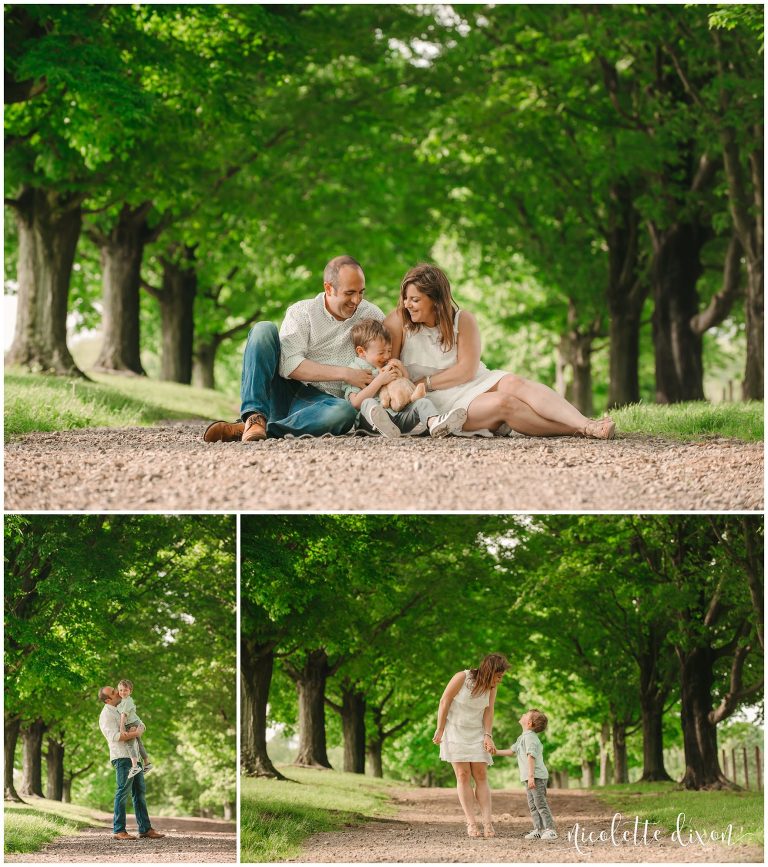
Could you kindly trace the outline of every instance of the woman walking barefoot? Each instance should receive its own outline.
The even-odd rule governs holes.
[[[398,307],[386,318],[384,325],[392,336],[392,358],[400,358],[417,384],[424,382],[429,396],[441,413],[463,408],[467,414],[463,432],[496,431],[505,423],[513,430],[529,436],[575,436],[611,440],[615,434],[615,423],[609,418],[591,420],[547,386],[501,370],[489,370],[481,360],[481,338],[475,318],[471,312],[459,309],[451,294],[450,282],[444,272],[435,265],[421,264],[409,270],[402,280]]]
[[[494,748],[492,733],[496,689],[510,665],[502,654],[492,653],[485,657],[478,668],[459,672],[452,677],[445,689],[439,703],[437,728],[432,741],[440,746],[440,759],[451,763],[456,776],[458,797],[466,818],[468,837],[480,837],[476,820],[474,804],[476,798],[481,810],[484,837],[496,836],[492,823],[491,794],[487,779],[487,767],[493,763],[491,752]],[[475,782],[474,793],[471,783],[472,778]]]

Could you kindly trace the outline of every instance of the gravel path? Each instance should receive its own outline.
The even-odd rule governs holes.
[[[317,834],[308,839],[296,862],[485,862],[489,863],[512,862],[762,862],[764,848],[735,842],[730,845],[694,842],[684,846],[672,840],[670,832],[663,832],[655,843],[652,838],[654,826],[649,826],[648,845],[643,844],[643,816],[636,844],[634,840],[634,816],[623,817],[616,829],[617,846],[610,842],[583,842],[580,833],[578,849],[566,835],[578,823],[583,832],[596,838],[601,830],[609,838],[614,813],[585,790],[550,790],[548,800],[558,826],[559,839],[549,842],[524,840],[523,836],[532,828],[524,790],[493,791],[494,818],[497,835],[494,839],[468,839],[454,789],[403,789],[392,792],[399,811],[395,819],[375,821],[336,832]],[[714,829],[698,827],[691,816],[691,826],[702,834]],[[629,830],[627,843],[622,841],[622,832]],[[731,817],[736,826],[738,817]],[[689,843],[685,833],[682,841]]]
[[[130,510],[315,511],[589,510],[761,510],[763,506],[763,444],[716,438],[690,443],[629,434],[608,442],[567,438],[409,438],[351,437],[206,444],[201,438],[205,423],[170,423],[153,428],[93,429],[34,434],[5,446],[5,509],[10,510]]]
[[[236,830],[234,822],[177,818],[152,818],[153,828],[167,835],[161,840],[140,839],[125,841],[114,840],[112,836],[111,821],[105,829],[86,829],[76,835],[60,837],[46,846],[39,852],[21,855],[5,854],[5,862],[62,863],[147,863],[179,863],[183,862],[204,863],[236,863]],[[129,816],[127,826],[128,833],[138,834],[133,816]]]

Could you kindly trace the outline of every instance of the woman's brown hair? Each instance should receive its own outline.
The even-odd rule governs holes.
[[[471,695],[476,696],[488,691],[493,687],[493,681],[494,675],[506,672],[510,666],[508,661],[504,655],[499,653],[492,653],[485,656],[478,669],[470,669],[470,677],[474,684],[471,690]]]
[[[437,326],[440,332],[442,349],[446,352],[452,349],[455,341],[454,326],[454,317],[459,308],[452,297],[450,284],[444,272],[435,265],[422,263],[413,267],[406,273],[401,282],[398,309],[405,331],[415,332],[421,329],[421,323],[414,323],[404,305],[407,287],[411,284],[422,294],[430,298],[434,305]]]

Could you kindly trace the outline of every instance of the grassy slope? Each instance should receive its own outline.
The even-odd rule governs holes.
[[[241,862],[270,862],[297,857],[303,840],[313,833],[332,830],[348,823],[391,814],[394,810],[389,804],[386,789],[392,782],[332,771],[320,771],[284,766],[279,769],[289,778],[288,782],[243,777],[241,788]]]
[[[194,418],[209,419],[237,417],[238,399],[215,391],[136,377],[91,373],[93,382],[27,373],[11,369],[5,373],[5,439],[34,431],[49,431],[88,427],[147,426],[162,420]]]
[[[681,790],[676,783],[642,784],[617,785],[593,790],[609,807],[632,819],[637,815],[643,820],[648,819],[669,831],[675,831],[679,814],[684,813],[686,818],[681,821],[684,842],[688,840],[687,832],[694,829],[700,833],[714,831],[720,834],[727,831],[729,823],[733,825],[732,843],[764,844],[764,795],[758,792],[698,791]],[[694,835],[694,845],[698,845]]]
[[[37,852],[47,843],[59,836],[75,833],[85,827],[104,827],[104,823],[99,821],[95,812],[81,806],[35,798],[30,804],[6,802],[4,810],[4,852],[9,853],[26,853]]]
[[[730,437],[746,441],[762,441],[764,431],[763,402],[727,403],[714,404],[698,402],[669,405],[636,404],[612,412],[619,434],[626,433],[650,434],[686,440],[709,436]]]

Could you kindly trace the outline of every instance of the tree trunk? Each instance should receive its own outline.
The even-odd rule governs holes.
[[[26,186],[15,207],[18,235],[18,302],[13,343],[6,357],[7,364],[23,366],[31,370],[71,376],[82,376],[67,347],[66,334],[70,278],[82,222],[80,200],[63,194]]]
[[[303,667],[293,671],[292,676],[296,683],[299,707],[299,752],[295,761],[296,765],[323,768],[331,768],[326,748],[325,711],[325,686],[329,671],[328,658],[325,650],[319,649],[306,654]]]
[[[268,755],[266,737],[267,721],[267,708],[273,669],[274,655],[272,650],[243,637],[241,641],[241,668],[242,700],[241,709],[242,767],[245,775],[283,780],[286,779],[274,766]]]
[[[23,802],[15,788],[13,774],[16,748],[20,731],[21,721],[17,716],[6,716],[4,722],[4,775],[5,779],[4,786],[4,801]]]
[[[664,653],[663,638],[658,637],[665,634],[666,629],[657,625],[651,625],[645,650],[638,657],[643,740],[643,771],[641,782],[664,781],[672,780],[664,768],[663,745],[663,720],[664,708],[669,691],[668,683],[660,683],[659,661]]]
[[[366,703],[364,694],[352,684],[347,683],[342,686],[342,706],[341,710],[344,744],[344,757],[343,770],[350,773],[365,774],[366,743],[365,716]]]
[[[147,236],[146,214],[148,209],[148,202],[136,209],[124,204],[115,225],[109,235],[101,238],[102,294],[103,311],[102,318],[103,342],[94,367],[102,370],[133,373],[144,376],[140,355],[140,283],[143,254]]]
[[[614,763],[614,783],[620,784],[629,782],[628,773],[628,765],[626,741],[626,723],[615,721],[612,724],[612,740]]]
[[[714,652],[708,647],[699,647],[686,652],[678,650],[680,661],[681,707],[681,720],[686,768],[682,783],[686,789],[711,789],[738,788],[725,777],[719,766],[716,724],[711,722],[709,717],[712,709],[712,688],[714,681],[713,667],[716,661]]]
[[[592,760],[582,759],[581,765],[582,769],[582,787],[586,788],[590,788],[594,787],[595,781],[595,762]]]
[[[72,778],[66,778],[63,780],[62,793],[62,803],[71,803],[71,798]]]
[[[161,306],[162,340],[161,380],[191,384],[194,328],[194,304],[197,291],[197,275],[194,263],[194,251],[190,248],[185,248],[184,261],[180,264],[170,260],[164,260],[162,290],[157,296]]]
[[[702,337],[691,328],[691,320],[698,313],[699,303],[697,283],[702,271],[700,252],[708,236],[701,225],[695,222],[676,224],[667,230],[653,233],[653,248],[652,281],[655,307],[653,317],[653,324],[657,402],[665,404],[704,399],[703,382]]]
[[[193,362],[194,362],[192,380],[193,385],[202,388],[215,389],[215,361],[218,348],[220,344],[218,340],[214,337],[206,341],[198,341],[195,351]]]
[[[64,756],[65,746],[60,741],[49,736],[47,739],[47,753],[46,757],[47,767],[47,778],[46,797],[50,800],[56,800],[61,801],[63,797],[64,765]]]
[[[568,320],[568,330],[561,338],[559,350],[562,358],[566,360],[572,371],[572,380],[570,387],[566,387],[565,397],[585,416],[591,417],[593,413],[593,397],[591,363],[592,345],[595,335],[595,330],[592,326],[585,333],[578,324],[575,303],[569,299]]]
[[[627,184],[617,182],[611,190],[610,223],[606,239],[608,248],[609,270],[606,297],[609,314],[609,384],[608,409],[640,401],[639,376],[639,358],[640,326],[642,309],[649,290],[648,284],[638,273],[640,266],[639,245],[640,217],[633,204],[633,192]]]
[[[746,319],[747,354],[744,380],[742,384],[742,394],[744,399],[762,400],[764,394],[764,263],[762,251],[754,261],[747,261],[747,293],[745,305]]]
[[[23,751],[22,779],[20,790],[21,796],[34,796],[43,797],[42,784],[42,746],[43,736],[47,727],[40,718],[25,728],[21,732]]]
[[[370,738],[367,743],[367,750],[368,766],[370,775],[377,778],[383,778],[383,741],[379,738]]]
[[[233,802],[225,802],[223,808],[223,817],[225,821],[232,821],[236,819],[236,804]]]
[[[604,786],[608,785],[612,775],[612,765],[609,748],[610,738],[610,727],[608,723],[604,722],[601,727],[600,736],[600,772],[599,785]]]

